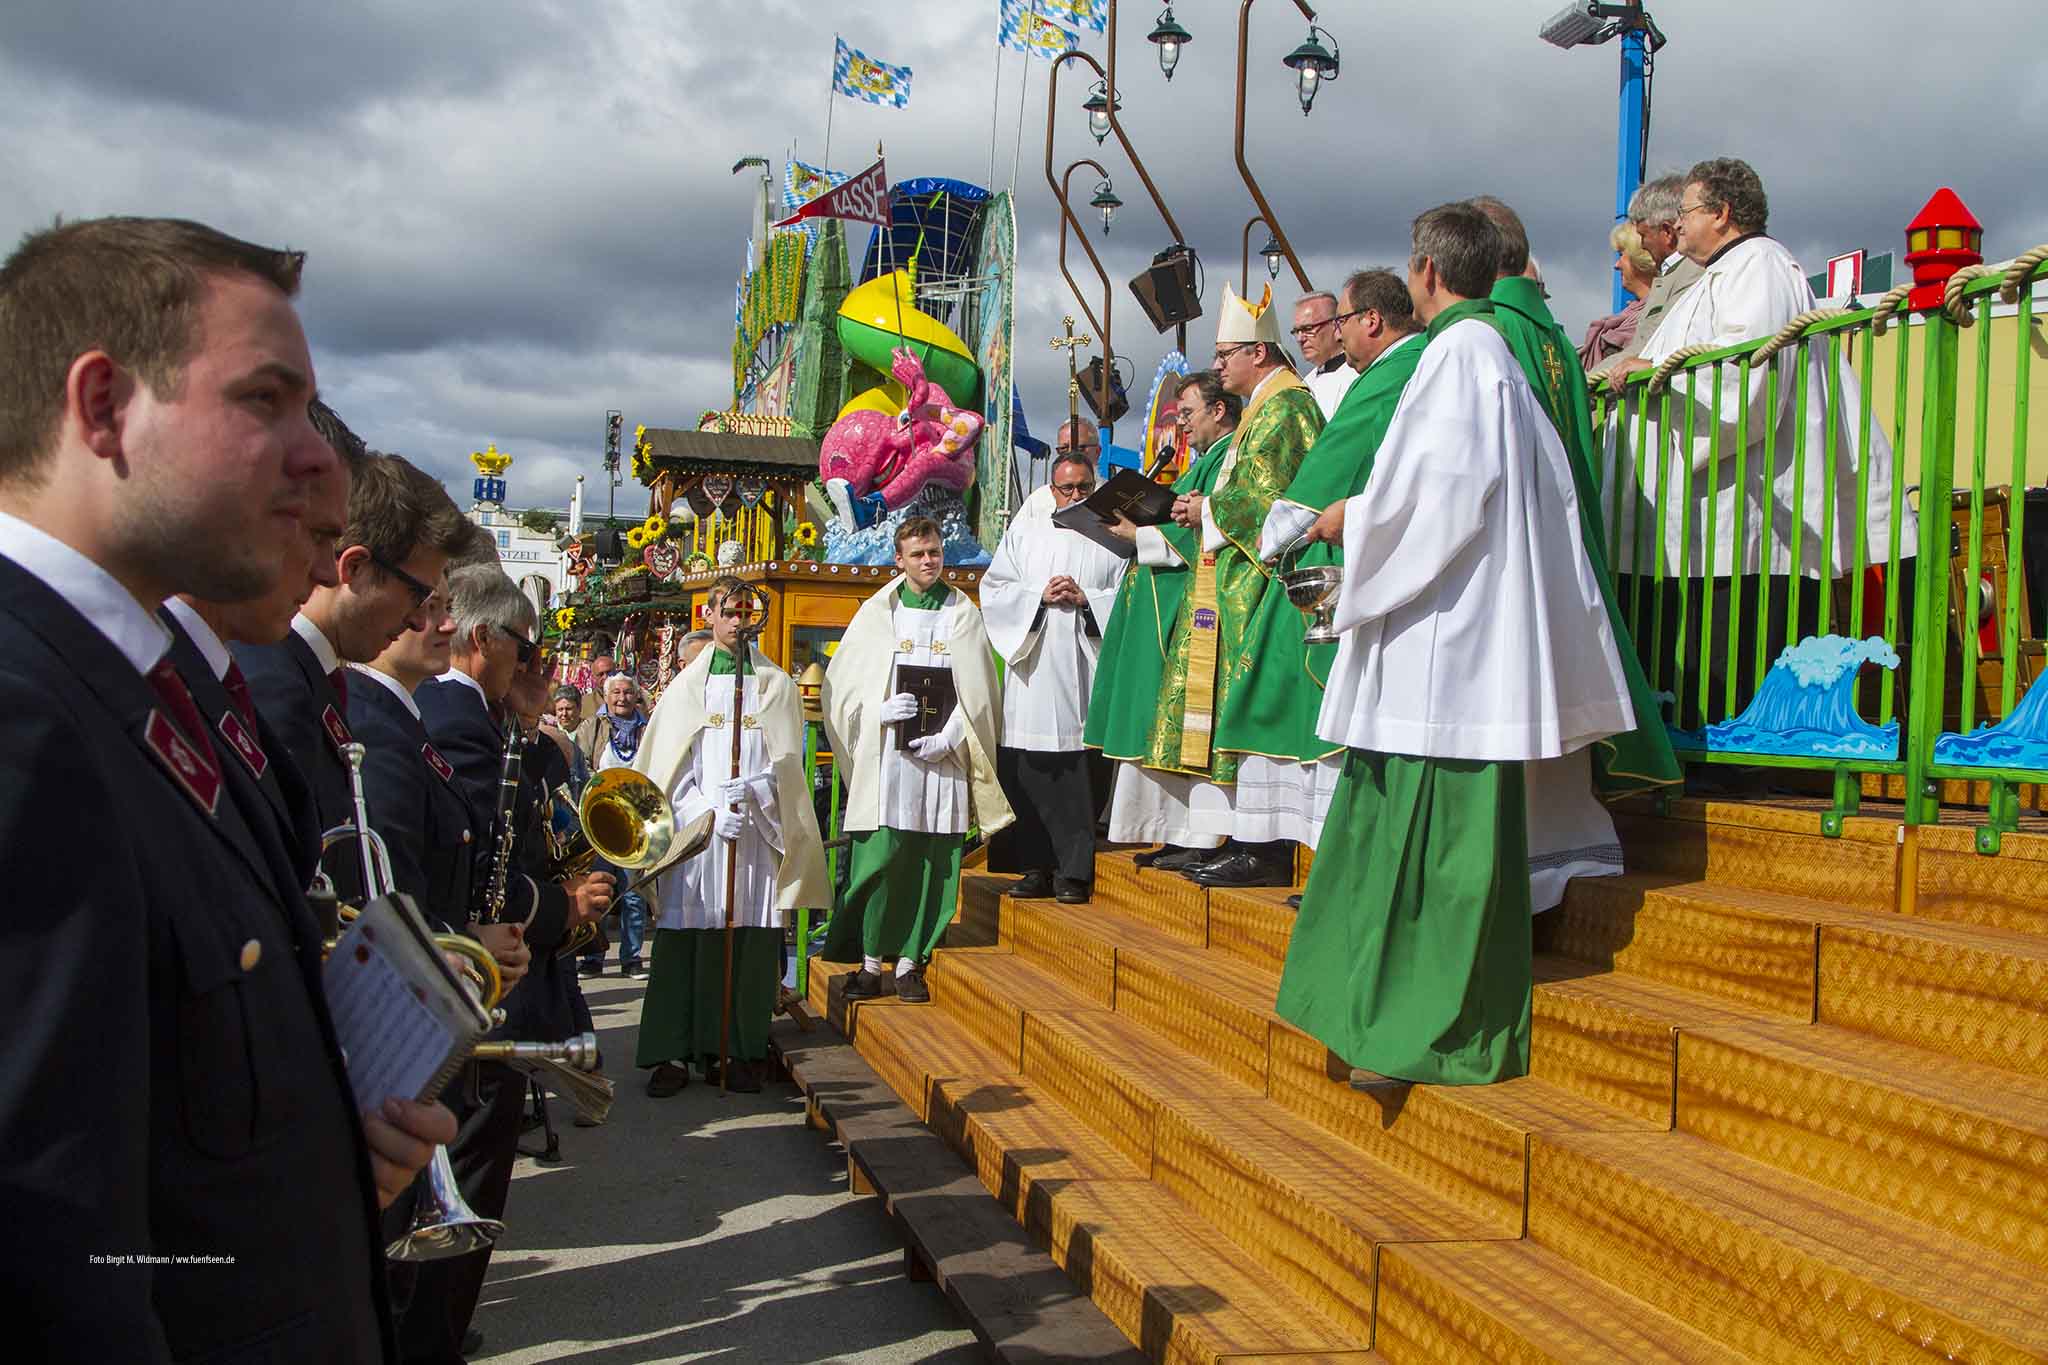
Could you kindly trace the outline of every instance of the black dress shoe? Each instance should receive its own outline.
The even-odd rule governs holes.
[[[1061,878],[1056,880],[1055,899],[1062,904],[1086,904],[1091,900],[1092,888],[1090,883]]]
[[[1021,898],[1042,898],[1052,895],[1054,891],[1054,881],[1051,874],[1041,869],[1028,872],[1016,882],[1003,889],[1001,894]]]
[[[1238,888],[1289,885],[1292,869],[1248,851],[1238,851],[1207,864],[1187,874],[1191,880],[1204,887]]]
[[[924,977],[924,969],[921,965],[896,973],[896,993],[899,1000],[909,1003],[926,1003],[931,999]]]
[[[842,998],[851,1001],[864,1000],[878,998],[884,994],[881,974],[862,970],[846,975]]]
[[[1151,865],[1154,870],[1169,872],[1183,872],[1189,868],[1214,859],[1220,851],[1189,848],[1181,848],[1159,855]]]
[[[741,1059],[733,1059],[731,1073],[724,1088],[733,1093],[751,1094],[760,1093],[762,1086],[758,1071],[754,1063]]]
[[[1286,897],[1284,904],[1289,908],[1298,910],[1302,904],[1302,895],[1298,893]]]
[[[690,1075],[687,1064],[676,1064],[664,1062],[654,1067],[646,1086],[646,1093],[653,1098],[665,1098],[673,1095],[690,1085]]]

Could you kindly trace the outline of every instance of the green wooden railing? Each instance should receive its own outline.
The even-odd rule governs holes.
[[[1901,777],[1908,825],[1936,821],[1944,778],[1984,784],[1990,810],[1978,847],[1989,853],[2018,817],[2018,783],[2048,783],[2048,763],[2036,748],[2017,767],[1959,760],[1955,737],[2014,714],[2039,663],[2036,623],[2022,618],[2030,382],[2037,336],[2033,283],[2048,272],[2048,262],[1952,288],[1950,309],[1888,318],[1879,308],[1810,315],[1788,334],[1681,357],[1593,391],[1603,520],[1620,603],[1683,760],[1821,771],[1834,777],[1830,832],[1856,807],[1863,773]],[[1742,719],[1783,645],[1826,634],[1880,640],[1844,683],[1851,736],[1801,753],[1782,736],[1761,741]],[[1999,601],[1994,688],[1973,586],[1960,604],[1957,587],[1978,584],[1988,569]],[[1986,509],[2004,491],[2003,529],[1987,542]]]

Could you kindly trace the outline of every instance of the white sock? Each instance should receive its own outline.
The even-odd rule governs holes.
[[[898,958],[895,971],[899,976],[915,969],[918,965],[914,959],[908,957]]]
[[[873,956],[863,956],[863,970],[869,973],[879,975],[882,970],[882,964],[880,958]]]

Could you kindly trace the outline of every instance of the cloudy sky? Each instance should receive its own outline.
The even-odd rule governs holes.
[[[728,170],[744,154],[822,156],[833,34],[916,71],[907,111],[837,102],[832,161],[857,170],[880,139],[893,176],[949,175],[1015,186],[1020,246],[1016,348],[1027,412],[1043,434],[1064,410],[1064,372],[1044,343],[1072,305],[1055,265],[1056,220],[1043,175],[1047,64],[1030,61],[1019,148],[1020,54],[996,54],[994,0],[16,0],[0,7],[0,238],[67,216],[134,213],[197,217],[241,236],[310,252],[303,307],[324,391],[372,445],[405,453],[467,493],[467,453],[491,441],[514,455],[513,500],[563,502],[578,471],[602,504],[602,413],[676,427],[730,401],[731,298],[748,228],[750,182]],[[1902,227],[1937,185],[1954,186],[1983,221],[1995,259],[2048,239],[2048,189],[2035,158],[2048,116],[2048,47],[2017,39],[2038,21],[2040,0],[1987,0],[1942,8],[1896,0],[1663,0],[1651,8],[1671,41],[1656,64],[1652,172],[1720,154],[1749,158],[1772,194],[1771,230],[1813,268],[1844,248],[1902,249]],[[1253,10],[1247,155],[1319,287],[1362,265],[1399,262],[1412,214],[1442,200],[1491,191],[1520,208],[1568,329],[1607,309],[1615,134],[1615,47],[1559,52],[1534,36],[1559,0],[1324,0],[1319,17],[1341,45],[1343,72],[1304,121],[1280,59],[1305,31],[1287,0]],[[1145,40],[1156,5],[1122,6],[1123,124],[1208,266],[1210,318],[1252,207],[1231,162],[1236,4],[1181,0],[1175,13],[1195,36],[1169,85]],[[1168,237],[1114,143],[1097,150],[1078,110],[1087,83],[1063,79],[1055,164],[1097,155],[1127,205],[1099,247],[1115,280],[1117,349],[1148,379],[1169,338],[1154,337],[1122,285]]]

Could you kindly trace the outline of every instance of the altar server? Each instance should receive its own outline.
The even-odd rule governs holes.
[[[1018,821],[991,850],[991,868],[1025,873],[1009,893],[1079,903],[1088,900],[1093,872],[1095,813],[1104,794],[1093,786],[1083,734],[1104,626],[1109,620],[1127,561],[1088,537],[1054,523],[1053,512],[1085,499],[1095,488],[1094,468],[1084,457],[1066,456],[1055,461],[1049,484],[1033,492],[1015,514],[981,583],[981,605],[991,642],[1006,664],[998,774]]]

